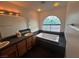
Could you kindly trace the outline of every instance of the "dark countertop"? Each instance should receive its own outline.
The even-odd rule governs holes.
[[[51,32],[52,33],[49,32],[43,31],[39,33],[47,33],[57,35],[59,35],[59,42],[58,43],[53,41],[47,40],[46,40],[42,38],[40,40],[47,42],[51,44],[53,44],[57,46],[65,48],[66,46],[66,40],[64,34],[65,33],[57,33],[53,32],[55,33]],[[39,38],[38,36],[37,38]]]
[[[60,35],[59,42],[59,46],[64,47],[65,49],[66,45],[66,41],[65,36]]]
[[[37,37],[38,39],[42,41],[47,42],[54,45],[65,48],[66,42],[65,44],[65,39],[61,36],[59,36],[59,42],[58,43],[53,41],[42,39],[44,38]]]
[[[10,43],[6,46],[0,49],[0,51],[1,51],[13,45],[18,43],[23,40],[27,39],[32,36],[33,36],[32,34],[31,36],[27,36],[29,37],[25,36],[19,37],[19,38],[15,36],[16,37],[12,37],[2,40],[5,41],[10,41]]]
[[[11,37],[3,40],[7,41],[10,41],[10,44],[0,49],[0,51],[5,49],[15,44],[16,44],[21,41],[25,39],[27,39],[32,36],[39,34],[41,32],[36,31],[38,32],[33,33],[33,35],[26,37],[28,36],[24,36],[17,38],[19,37],[14,36],[16,37]],[[57,34],[60,36],[59,39],[59,44],[57,44],[58,46],[65,47],[66,45],[66,43],[65,36],[60,34],[61,35]],[[55,34],[55,33],[54,32],[54,34]],[[50,42],[50,41],[49,40],[49,42]]]

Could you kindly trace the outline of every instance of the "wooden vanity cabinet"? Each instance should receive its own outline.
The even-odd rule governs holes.
[[[17,48],[19,56],[23,56],[27,51],[31,49],[34,44],[35,46],[35,38],[36,37],[32,36],[27,39],[22,40],[21,42],[17,43]]]
[[[0,52],[0,57],[5,58],[14,58],[18,56],[16,46],[14,45],[5,49]]]
[[[17,43],[17,48],[19,56],[23,56],[27,51],[26,44],[26,40],[22,40],[21,42]]]
[[[13,58],[22,56],[35,45],[36,41],[36,37],[34,36],[30,36],[29,38],[25,39],[21,40],[23,41],[18,42],[15,44],[1,51],[0,52],[0,57],[5,58]]]

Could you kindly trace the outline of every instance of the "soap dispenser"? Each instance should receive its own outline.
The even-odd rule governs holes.
[[[19,37],[21,37],[21,33],[18,31],[17,33],[16,31],[16,36]]]

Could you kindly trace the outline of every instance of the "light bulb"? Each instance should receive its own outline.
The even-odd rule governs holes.
[[[4,11],[0,11],[0,15],[4,15],[5,12]]]
[[[20,16],[19,12],[18,14],[17,12],[16,16]]]
[[[11,13],[10,11],[9,15],[13,15],[12,11]]]
[[[0,14],[3,14],[4,12],[5,11],[0,11]]]
[[[39,8],[38,7],[37,11],[40,12],[43,10]]]
[[[57,7],[61,4],[59,2],[55,2],[53,5],[55,7]]]

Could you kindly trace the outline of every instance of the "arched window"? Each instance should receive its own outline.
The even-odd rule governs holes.
[[[45,18],[43,22],[43,28],[42,29],[46,31],[59,32],[60,32],[60,27],[61,23],[59,18],[56,16],[49,16]]]

